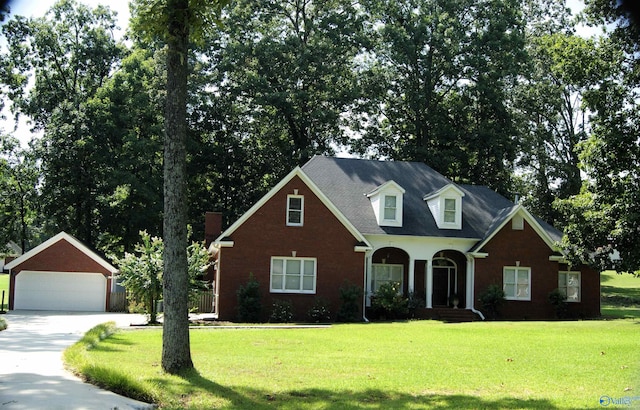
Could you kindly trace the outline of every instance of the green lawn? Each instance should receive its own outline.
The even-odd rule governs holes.
[[[0,306],[0,310],[4,310],[4,311],[8,310],[9,288],[9,275],[7,274],[1,274],[0,272],[0,303],[2,302],[1,297],[2,299],[2,291],[5,291],[4,305]]]
[[[640,319],[640,278],[630,274],[618,274],[613,271],[606,271],[601,274],[601,312],[604,317],[619,318],[633,318]]]
[[[601,395],[615,398],[638,395],[640,388],[640,353],[638,338],[640,322],[633,320],[541,322],[480,322],[461,324],[445,324],[433,321],[339,325],[324,329],[195,329],[191,331],[191,350],[197,371],[181,377],[165,375],[160,368],[161,330],[120,331],[98,344],[86,353],[67,354],[67,361],[83,367],[84,373],[111,387],[159,404],[162,409],[192,408],[315,409],[459,408],[464,409],[555,409],[598,408]]]

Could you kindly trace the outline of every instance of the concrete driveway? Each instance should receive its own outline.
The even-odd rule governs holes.
[[[33,409],[92,409],[118,410],[131,409],[148,409],[154,406],[123,397],[83,382],[72,374],[64,369],[62,361],[62,351],[77,341],[90,329],[98,324],[114,320],[119,326],[124,327],[134,324],[144,323],[145,319],[140,315],[104,313],[54,312],[32,311],[11,311],[2,317],[8,322],[8,328],[0,333],[0,410]]]

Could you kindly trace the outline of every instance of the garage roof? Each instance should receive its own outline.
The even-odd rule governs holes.
[[[73,246],[110,272],[115,274],[118,270],[93,251],[72,236],[64,232],[60,232],[60,233],[27,252],[4,266],[5,269],[11,269],[17,266],[58,242],[64,240]]]

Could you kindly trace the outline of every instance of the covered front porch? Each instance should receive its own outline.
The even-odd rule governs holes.
[[[473,288],[474,260],[472,256],[467,256],[464,249],[466,244],[461,243],[454,247],[441,249],[434,244],[430,246],[396,246],[382,246],[375,249],[367,256],[367,278],[366,282],[367,306],[370,306],[370,296],[374,294],[382,284],[390,282],[400,282],[403,295],[419,299],[422,305],[415,312],[418,317],[438,318],[445,309],[462,309],[473,310]]]

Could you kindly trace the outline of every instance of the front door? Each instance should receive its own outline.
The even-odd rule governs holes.
[[[434,307],[450,306],[450,296],[454,293],[456,293],[457,283],[456,277],[457,269],[455,264],[452,260],[443,258],[437,258],[433,260],[433,297],[432,301]]]

